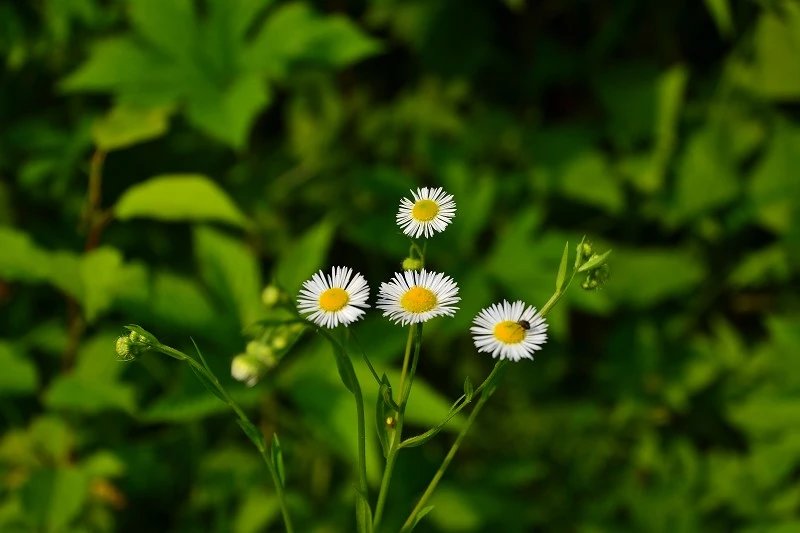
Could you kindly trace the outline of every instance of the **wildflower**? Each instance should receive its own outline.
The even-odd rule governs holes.
[[[326,277],[321,270],[304,283],[298,297],[298,308],[301,313],[308,315],[308,319],[321,326],[332,328],[340,324],[347,325],[360,319],[364,313],[363,308],[368,308],[367,300],[369,295],[369,288],[363,276],[346,267],[334,267],[330,274]]]
[[[500,304],[495,304],[481,311],[474,320],[471,329],[475,346],[479,352],[490,353],[493,358],[508,359],[515,362],[524,359],[533,359],[533,353],[540,349],[547,340],[546,332],[548,327],[542,316],[537,313],[536,308],[526,305],[521,301],[517,301],[512,304],[505,300]]]
[[[419,271],[412,271],[408,270],[401,273],[395,273],[394,277],[389,283],[381,283],[377,307],[384,310],[383,316],[387,316],[394,322],[403,325],[425,322],[431,318],[444,315],[452,316],[458,308],[454,306],[460,301],[457,284],[450,277],[440,273],[430,272],[423,269]]]
[[[414,202],[407,198],[402,199],[396,218],[397,223],[406,235],[417,238],[423,235],[427,238],[431,237],[434,233],[444,231],[455,215],[456,205],[451,194],[446,193],[442,188],[430,188],[424,187],[412,192]]]

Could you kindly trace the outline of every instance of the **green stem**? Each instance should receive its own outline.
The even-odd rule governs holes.
[[[372,529],[372,522],[369,516],[371,512],[369,508],[369,492],[366,468],[366,442],[365,413],[363,395],[360,384],[345,347],[328,332],[321,328],[315,326],[316,330],[326,338],[333,346],[334,351],[338,348],[349,367],[348,372],[351,381],[352,391],[356,405],[357,415],[358,449],[357,454],[359,489],[362,497],[357,500],[357,517],[359,521],[359,529],[369,533]],[[362,524],[361,513],[363,509],[364,517]],[[362,505],[366,507],[361,509]]]
[[[406,345],[399,387],[400,393],[396,423],[389,448],[375,511],[374,526],[376,530],[380,524],[388,495],[388,491],[401,442],[405,409],[418,362],[421,342],[422,324],[412,324],[409,328],[409,332]],[[413,347],[414,354],[410,374],[408,372]]]
[[[228,405],[241,421],[249,425],[253,425],[245,413],[233,399],[225,388],[221,384],[215,375],[203,365],[199,363],[193,358],[175,349],[165,345],[153,347],[168,356],[181,360],[185,360],[193,369],[203,374],[210,383],[213,384],[219,395]],[[261,445],[257,447],[262,458],[267,467],[273,482],[279,502],[285,527],[287,533],[293,533],[293,528],[287,505],[283,486],[265,446]]]
[[[437,487],[449,465],[456,454],[464,438],[485,404],[498,387],[494,386],[484,390],[477,403],[437,471],[401,529],[401,533],[412,531],[419,514],[425,506]],[[538,313],[542,316],[546,315],[560,299],[570,286],[577,272],[576,267],[564,287],[556,291],[544,305]],[[501,369],[506,361],[498,361],[493,370],[492,374]],[[484,381],[485,385],[489,378]]]
[[[409,516],[401,529],[401,533],[412,531],[416,518],[436,489],[446,470],[456,454],[463,440],[466,436],[471,426],[495,389],[493,388],[482,394],[473,410],[467,420],[464,427],[457,437],[431,481]]]

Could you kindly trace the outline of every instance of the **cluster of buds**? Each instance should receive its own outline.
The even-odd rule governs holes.
[[[159,345],[158,340],[151,334],[135,326],[128,326],[129,334],[118,337],[116,341],[115,348],[118,359],[122,361],[131,361],[144,352],[154,347]]]
[[[609,268],[607,263],[607,259],[611,252],[610,250],[602,254],[598,254],[594,252],[591,243],[585,242],[581,242],[578,246],[576,261],[577,272],[587,274],[581,286],[585,290],[596,290],[600,288],[608,281],[609,275]]]
[[[244,352],[235,356],[231,363],[231,374],[233,378],[250,386],[257,384],[283,357],[300,337],[305,329],[304,325],[300,323],[263,325],[258,327],[254,336],[247,344]],[[262,292],[262,302],[269,310],[288,303],[287,295],[279,288],[273,285],[269,285]]]

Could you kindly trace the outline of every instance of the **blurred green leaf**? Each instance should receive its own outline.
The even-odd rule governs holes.
[[[205,176],[190,174],[175,174],[155,177],[129,188],[118,201],[114,209],[115,216],[122,221],[142,217],[165,221],[216,221],[242,227],[247,225],[247,219],[225,192],[215,183]]]
[[[38,372],[34,363],[26,358],[23,352],[13,345],[5,342],[0,342],[0,367],[3,371],[0,375],[0,396],[23,394],[33,393],[38,388]]]
[[[706,6],[716,25],[718,30],[721,35],[728,38],[732,36],[734,29],[729,0],[705,0]]]
[[[643,250],[622,250],[615,248],[610,280],[604,289],[616,300],[639,307],[653,305],[664,299],[678,297],[692,292],[704,278],[705,272],[703,265],[696,257],[686,251],[657,249]]]
[[[786,178],[794,173],[800,160],[800,128],[782,121],[778,123],[768,147],[757,165],[749,181],[749,191],[759,222],[776,232],[786,232],[790,230],[793,218],[800,209],[800,182]]]
[[[24,507],[33,523],[37,524],[37,530],[45,531],[54,533],[66,530],[71,521],[76,518],[87,499],[89,486],[88,481],[83,473],[76,468],[64,467],[64,468],[41,470],[35,473],[27,482],[22,493]]]
[[[327,255],[333,237],[334,225],[328,221],[322,221],[297,239],[280,257],[274,268],[274,278],[280,286],[284,288],[289,294],[293,294],[301,287],[302,283],[313,275],[322,265]]]
[[[249,325],[263,317],[263,306],[260,301],[260,293],[263,286],[258,262],[251,249],[239,240],[211,228],[201,226],[194,229],[195,254],[204,279],[219,300],[225,302],[231,310],[238,314],[241,327]]]
[[[172,109],[164,107],[139,108],[122,104],[113,108],[102,118],[95,121],[92,127],[92,136],[95,143],[101,150],[107,151],[116,150],[159,137],[169,129],[169,116]]]
[[[262,489],[258,488],[248,492],[237,511],[232,525],[234,533],[259,533],[265,530],[271,522],[279,516],[280,512],[280,507],[276,496],[271,492],[267,492]]]

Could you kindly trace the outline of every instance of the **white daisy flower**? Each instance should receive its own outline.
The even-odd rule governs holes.
[[[543,317],[538,314],[535,307],[527,306],[521,301],[517,301],[512,304],[505,300],[500,304],[495,304],[483,310],[476,316],[470,329],[472,333],[475,345],[479,352],[490,353],[493,358],[508,359],[515,362],[524,359],[533,359],[533,353],[540,349],[547,340],[546,332],[548,327]]]
[[[402,199],[396,218],[397,223],[406,235],[416,238],[423,234],[427,239],[435,233],[444,231],[455,215],[456,205],[451,194],[446,193],[442,188],[433,188],[423,187],[411,192],[413,196],[413,202],[407,198]]]
[[[377,307],[384,310],[383,316],[388,316],[393,322],[403,325],[425,322],[431,318],[444,315],[452,316],[458,308],[454,306],[460,301],[457,284],[449,277],[441,273],[429,272],[424,269],[420,271],[405,271],[401,273],[395,273],[393,278],[389,283],[381,283]]]
[[[368,308],[367,300],[369,296],[369,288],[363,276],[346,267],[334,267],[329,275],[325,276],[322,270],[313,275],[311,279],[304,282],[298,297],[298,308],[300,312],[306,315],[308,319],[321,326],[329,328],[334,328],[340,324],[347,325],[360,319],[364,313],[363,308]]]

